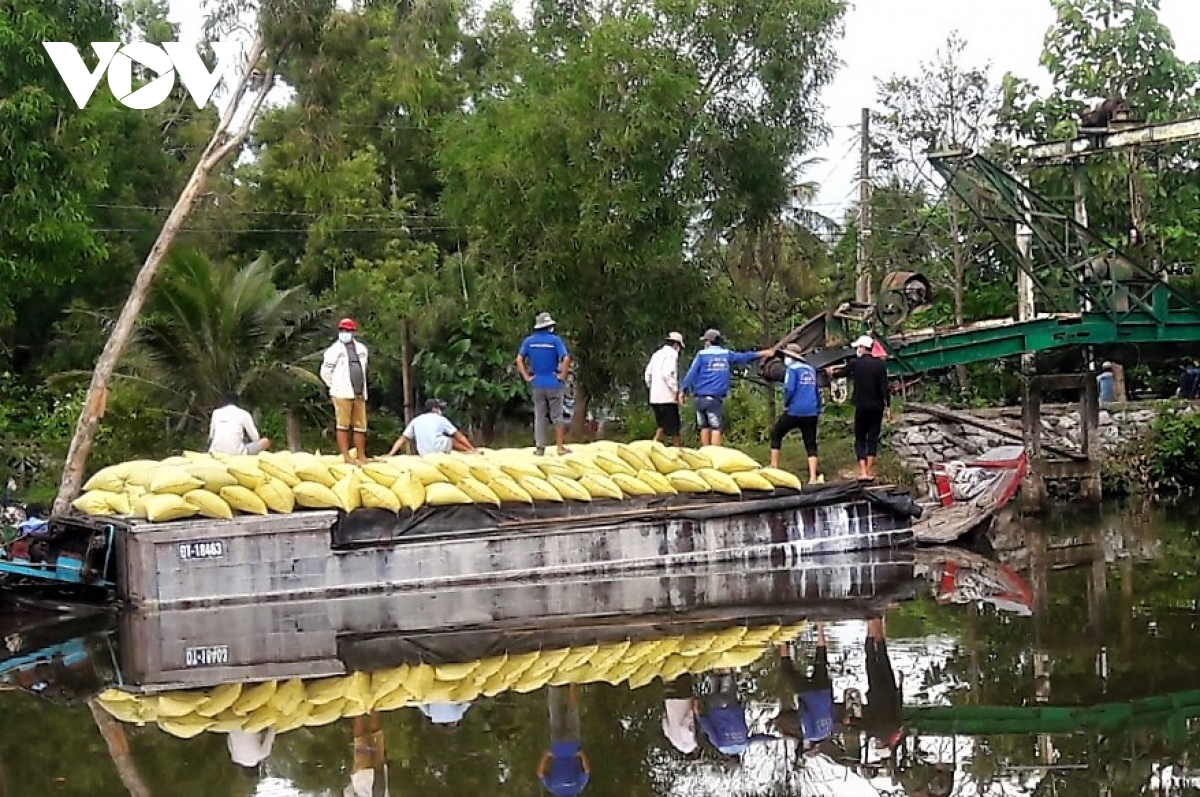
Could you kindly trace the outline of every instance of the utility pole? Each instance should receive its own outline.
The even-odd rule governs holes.
[[[858,303],[867,304],[871,303],[871,286],[868,259],[868,247],[870,235],[870,210],[869,205],[871,193],[870,176],[870,109],[863,108],[861,114],[859,186],[857,260],[855,298]]]

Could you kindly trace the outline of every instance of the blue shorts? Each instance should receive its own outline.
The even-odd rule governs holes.
[[[706,396],[697,396],[695,400],[696,420],[698,428],[715,430],[720,431],[723,427],[723,399]]]

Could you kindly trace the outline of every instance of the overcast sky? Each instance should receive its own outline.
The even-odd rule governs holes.
[[[896,74],[917,74],[922,61],[930,61],[952,32],[957,31],[968,45],[963,60],[968,65],[990,64],[996,80],[1009,71],[1044,84],[1047,77],[1038,62],[1045,33],[1054,20],[1049,0],[853,0],[845,21],[845,35],[837,49],[842,65],[836,78],[823,95],[827,123],[834,129],[830,142],[815,154],[822,159],[806,177],[822,184],[815,207],[828,216],[839,217],[840,209],[852,204],[856,192],[857,134],[861,108],[874,104],[876,79]],[[1161,20],[1172,30],[1181,58],[1200,62],[1200,0],[1161,0]],[[183,39],[197,36],[200,17],[198,0],[171,0],[172,20],[183,24]]]

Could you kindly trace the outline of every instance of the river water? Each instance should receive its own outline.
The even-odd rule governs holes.
[[[540,625],[536,620],[405,639],[377,623],[372,634],[351,633],[353,611],[336,614],[347,623],[316,650],[311,625],[281,609],[272,616],[283,632],[256,647],[256,664],[233,668],[238,652],[216,646],[189,648],[186,673],[165,674],[161,651],[179,640],[146,638],[150,625],[127,619],[9,628],[0,679],[0,797],[46,795],[184,797],[575,794],[598,795],[1167,795],[1200,794],[1200,689],[1197,560],[1200,519],[1185,513],[1112,508],[1094,518],[1065,513],[998,533],[986,557],[949,552],[833,560],[827,565],[718,579],[656,577],[656,588],[670,593],[671,611]],[[820,632],[824,632],[829,680],[804,683],[807,723],[791,723],[797,680],[784,674],[786,654],[804,674]],[[338,667],[361,675],[362,693],[353,698],[352,678],[288,681]],[[524,656],[534,661],[517,680],[483,672],[495,661],[510,667]],[[270,676],[271,702],[251,711],[253,685]],[[450,663],[418,689],[416,661]],[[738,755],[734,729],[742,717],[752,741]],[[173,680],[205,685],[203,690],[160,692]],[[246,685],[212,689],[238,671]],[[580,751],[587,760],[587,783],[579,789]],[[551,792],[539,779],[539,769],[560,784]]]

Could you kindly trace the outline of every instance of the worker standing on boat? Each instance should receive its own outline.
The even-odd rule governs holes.
[[[823,483],[823,478],[819,476],[817,434],[822,405],[816,370],[803,359],[801,353],[796,347],[790,345],[784,349],[785,376],[783,389],[784,411],[776,421],[770,435],[770,466],[778,469],[783,439],[792,430],[800,430],[807,458],[810,484]]]
[[[218,453],[230,455],[256,454],[269,449],[271,445],[269,438],[261,437],[251,414],[238,405],[239,397],[234,393],[228,393],[223,397],[219,406],[213,411],[210,422],[208,453]]]
[[[590,762],[582,747],[580,710],[577,685],[573,683],[565,686],[551,686],[547,688],[550,729],[550,746],[543,754],[537,766],[537,775],[544,788],[555,797],[573,797],[581,793],[590,781]]]
[[[357,455],[357,464],[366,464],[367,398],[367,371],[368,349],[356,339],[357,323],[352,318],[343,318],[338,324],[338,340],[325,351],[319,375],[329,389],[335,412],[335,428],[338,445],[345,462],[354,463],[350,455],[350,440],[352,431]]]
[[[566,344],[555,332],[556,323],[548,312],[542,312],[536,316],[532,334],[525,338],[521,345],[516,358],[516,366],[523,379],[531,387],[534,410],[534,431],[536,454],[542,455],[548,442],[548,427],[553,424],[558,452],[562,454],[568,453],[565,443],[565,432],[563,410],[564,388],[571,361]]]
[[[671,437],[674,445],[679,448],[682,444],[680,411],[681,395],[679,389],[677,373],[679,352],[685,346],[682,334],[678,332],[672,332],[667,335],[666,342],[651,358],[644,371],[644,379],[649,391],[649,401],[656,421],[655,442],[660,441],[664,435]]]
[[[860,479],[870,480],[875,478],[874,470],[884,415],[890,413],[890,398],[886,360],[871,355],[876,342],[869,335],[863,335],[853,343],[858,356],[846,363],[843,370],[853,386],[852,402],[855,409],[854,420],[854,439]]]
[[[681,392],[693,394],[697,424],[700,430],[700,445],[721,445],[722,431],[724,425],[723,402],[728,395],[731,384],[731,366],[741,365],[772,356],[775,352],[770,349],[753,352],[736,352],[723,347],[723,339],[719,330],[709,328],[700,339],[705,345],[693,359],[681,385]]]
[[[448,404],[437,399],[430,399],[425,403],[426,412],[414,418],[406,427],[386,456],[393,456],[410,445],[414,446],[417,454],[445,453],[455,450],[466,452],[474,452],[475,448],[466,436],[445,417],[443,413]]]

